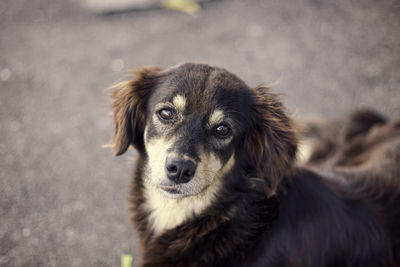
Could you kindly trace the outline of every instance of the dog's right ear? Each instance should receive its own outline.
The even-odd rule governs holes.
[[[284,108],[277,95],[271,93],[269,87],[260,86],[253,89],[254,97],[252,107],[251,126],[244,142],[244,149],[250,173],[251,176],[263,179],[265,182],[265,190],[269,197],[274,195],[284,175],[291,171],[297,150],[297,136],[291,121],[287,115]]]
[[[148,100],[153,90],[156,86],[158,79],[157,79],[160,69],[156,67],[145,67],[134,71],[135,78],[132,80],[121,82],[113,86],[114,91],[112,93],[112,106],[114,118],[114,123],[115,131],[113,140],[115,155],[122,155],[128,148],[131,145],[142,153],[144,150],[144,129],[146,121],[146,109]]]

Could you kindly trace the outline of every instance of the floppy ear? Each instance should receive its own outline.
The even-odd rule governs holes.
[[[128,149],[129,145],[133,145],[137,149],[142,152],[144,151],[144,129],[146,121],[146,110],[148,99],[157,82],[157,75],[159,72],[159,68],[155,67],[145,67],[134,71],[136,77],[133,80],[121,82],[112,87],[116,89],[116,90],[112,92],[112,106],[114,118],[114,123],[115,131],[113,139],[114,148],[116,156],[123,154]]]
[[[290,170],[296,155],[297,147],[297,137],[290,121],[289,117],[285,114],[284,107],[275,94],[270,93],[268,87],[258,87],[254,89],[254,103],[252,109],[252,129],[249,131],[244,143],[244,147],[250,170],[250,174],[259,178],[263,178],[266,183],[266,191],[269,196],[274,195],[278,186],[286,172]]]

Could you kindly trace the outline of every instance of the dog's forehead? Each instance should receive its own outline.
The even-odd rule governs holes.
[[[232,109],[236,110],[240,109],[247,103],[251,93],[246,84],[235,75],[223,69],[201,64],[184,64],[167,71],[164,80],[156,90],[153,97],[152,102],[170,102],[180,106],[184,105],[187,112],[195,110],[197,112],[209,112],[216,108],[229,110]]]

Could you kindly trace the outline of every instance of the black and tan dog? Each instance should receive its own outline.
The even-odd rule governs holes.
[[[166,69],[151,67],[138,70],[134,80],[117,84],[112,96],[115,126],[114,140],[116,155],[122,155],[131,145],[140,152],[135,167],[131,195],[133,221],[139,233],[143,252],[142,266],[344,266],[400,266],[400,123],[387,122],[376,113],[358,112],[333,140],[321,137],[308,165],[297,168],[294,163],[297,147],[297,138],[290,120],[276,96],[266,87],[251,88],[234,75],[223,69],[199,64],[184,64]]]

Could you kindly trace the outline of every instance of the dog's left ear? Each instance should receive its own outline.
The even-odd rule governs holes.
[[[115,89],[112,93],[112,106],[114,118],[115,134],[114,132],[113,142],[116,156],[123,154],[128,148],[131,145],[143,153],[144,149],[144,129],[146,121],[146,111],[148,99],[150,96],[157,83],[157,79],[160,69],[156,67],[145,67],[134,71],[136,77],[132,80],[121,82],[112,87]]]
[[[297,137],[289,117],[285,114],[285,110],[282,104],[278,99],[277,95],[273,94],[269,92],[270,88],[261,86],[254,89],[254,102],[252,108],[252,129],[249,131],[244,143],[246,158],[250,161],[246,164],[250,167],[250,175],[264,179],[266,183],[266,191],[269,196],[274,195],[285,173],[291,169],[296,155],[297,147]]]

